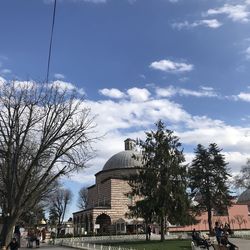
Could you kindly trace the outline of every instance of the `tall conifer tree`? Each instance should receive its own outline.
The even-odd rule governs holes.
[[[189,169],[191,196],[195,198],[196,202],[195,209],[198,212],[208,212],[208,220],[209,230],[212,234],[212,210],[222,211],[227,209],[227,208],[231,203],[231,198],[228,183],[228,177],[230,177],[229,170],[227,167],[227,163],[224,156],[221,152],[222,150],[215,143],[211,143],[208,148],[206,148],[200,144],[198,144],[195,150],[195,156]]]
[[[132,194],[139,196],[142,200],[137,201],[134,206],[130,207],[132,211],[142,211],[141,216],[145,215],[150,216],[145,212],[150,207],[150,215],[154,214],[159,218],[161,230],[161,240],[164,240],[164,229],[165,220],[167,220],[171,223],[186,224],[188,219],[190,218],[189,211],[189,199],[186,191],[187,189],[187,173],[183,152],[179,138],[173,135],[173,131],[167,129],[162,121],[156,122],[156,131],[146,132],[146,140],[140,142],[143,156],[143,166],[138,175],[131,177],[130,184],[132,188]],[[145,205],[144,209],[142,209],[142,205]]]

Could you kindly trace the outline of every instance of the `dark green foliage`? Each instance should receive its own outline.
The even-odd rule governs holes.
[[[218,210],[224,210],[231,205],[231,198],[228,185],[228,177],[230,177],[224,155],[220,153],[222,150],[214,143],[213,143],[207,148],[199,144],[195,150],[195,156],[189,169],[190,182],[191,196],[195,199],[196,203],[194,209],[199,212],[208,212],[208,219],[209,229],[212,233],[212,226],[211,217],[213,209]]]
[[[135,205],[130,207],[132,214],[143,217],[147,223],[154,217],[152,216],[158,216],[161,226],[161,239],[164,240],[164,220],[167,219],[171,223],[186,224],[190,218],[189,211],[190,202],[186,191],[187,187],[187,173],[183,152],[179,138],[173,135],[173,131],[166,129],[162,121],[156,122],[156,131],[146,132],[146,138],[145,142],[141,141],[141,145],[143,157],[143,167],[136,176],[131,177],[129,183],[132,188],[131,195],[140,197],[143,200],[137,201]]]

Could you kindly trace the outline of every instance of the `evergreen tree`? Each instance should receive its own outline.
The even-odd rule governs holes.
[[[189,217],[189,199],[186,191],[187,187],[187,176],[186,165],[183,164],[185,161],[179,138],[173,135],[173,131],[167,129],[162,121],[156,122],[156,131],[146,132],[146,138],[145,142],[141,141],[141,145],[143,157],[143,165],[138,174],[132,177],[129,182],[132,188],[132,194],[139,196],[139,199],[134,206],[130,206],[131,211],[132,210],[140,211],[142,216],[147,216],[148,218],[154,214],[158,216],[160,222],[161,232],[161,240],[164,240],[165,218],[171,223],[186,224]],[[146,213],[147,210],[150,214]]]
[[[198,212],[208,212],[208,220],[209,230],[212,234],[212,210],[222,211],[226,209],[231,205],[231,198],[228,183],[228,177],[230,177],[224,155],[220,153],[222,150],[214,143],[213,143],[207,148],[199,144],[195,150],[195,156],[189,169],[191,195],[196,201],[194,209]]]
[[[152,222],[153,217],[154,213],[154,202],[149,199],[140,199],[136,201],[134,205],[129,205],[130,212],[126,215],[129,217],[136,218],[143,218],[145,223],[146,240],[149,240],[150,238],[147,231],[148,226],[150,222]]]

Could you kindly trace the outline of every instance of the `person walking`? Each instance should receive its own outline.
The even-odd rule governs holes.
[[[221,241],[220,243],[222,235],[223,234],[223,230],[222,225],[221,226],[217,220],[215,223],[215,225],[214,230],[217,241],[220,246]]]
[[[151,231],[152,233],[151,227],[152,226],[148,225],[147,230],[148,239],[150,240],[151,236]]]

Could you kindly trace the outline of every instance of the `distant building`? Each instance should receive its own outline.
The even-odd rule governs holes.
[[[222,213],[220,213],[214,210],[212,212],[212,221],[213,227],[216,221],[217,221],[225,225],[225,223],[229,224],[231,229],[234,230],[250,230],[250,189],[247,189],[239,196],[237,200],[234,201],[232,206],[228,208]],[[204,212],[198,217],[196,218],[200,221],[196,224],[183,227],[174,226],[169,228],[169,231],[190,231],[194,228],[196,228],[196,230],[203,231],[207,231],[208,229],[208,223],[207,219],[208,217],[206,212]]]
[[[129,219],[125,216],[128,211],[129,213],[128,206],[134,203],[133,197],[129,197],[127,194],[131,189],[126,179],[130,175],[135,173],[142,165],[142,154],[136,150],[136,142],[131,139],[125,139],[125,150],[114,155],[106,162],[102,170],[95,174],[96,180],[93,186],[88,187],[88,194],[87,209],[73,213],[74,234],[77,235],[94,232],[99,233],[121,233],[134,232],[143,222],[139,219]],[[238,202],[228,209],[223,214],[213,211],[212,218],[213,226],[216,220],[224,224],[228,222],[233,230],[250,229],[250,189],[248,189],[238,198]],[[200,221],[195,225],[193,225],[182,227],[175,225],[173,226],[169,225],[169,231],[190,231],[194,228],[201,231],[208,231],[207,213],[203,213],[200,217],[196,218]],[[153,224],[153,229],[156,234],[159,230],[158,224]]]
[[[248,206],[248,213],[250,216],[250,188],[247,189],[238,197],[237,204],[243,204]]]
[[[131,190],[125,178],[134,173],[138,168],[142,166],[141,159],[141,154],[136,149],[136,144],[134,140],[130,139],[125,139],[125,150],[114,155],[108,160],[101,171],[95,174],[96,178],[96,183],[92,186],[88,187],[88,196],[87,209],[73,213],[74,230],[75,234],[82,234],[91,232],[104,233],[125,233],[134,230],[134,226],[139,221],[127,219],[125,215],[128,211],[128,205],[133,203],[133,198],[126,195]]]
[[[239,204],[235,203],[230,207],[223,213],[219,213],[215,211],[212,212],[212,226],[214,226],[216,221],[225,225],[225,223],[229,224],[231,229],[234,231],[235,230],[241,230],[250,229],[250,224],[249,217],[248,206],[244,204]],[[185,226],[183,227],[179,226],[175,226],[169,227],[169,231],[192,231],[194,227],[197,231],[208,231],[208,216],[206,212],[205,212],[200,215],[202,216],[197,216],[198,223],[194,225]]]

